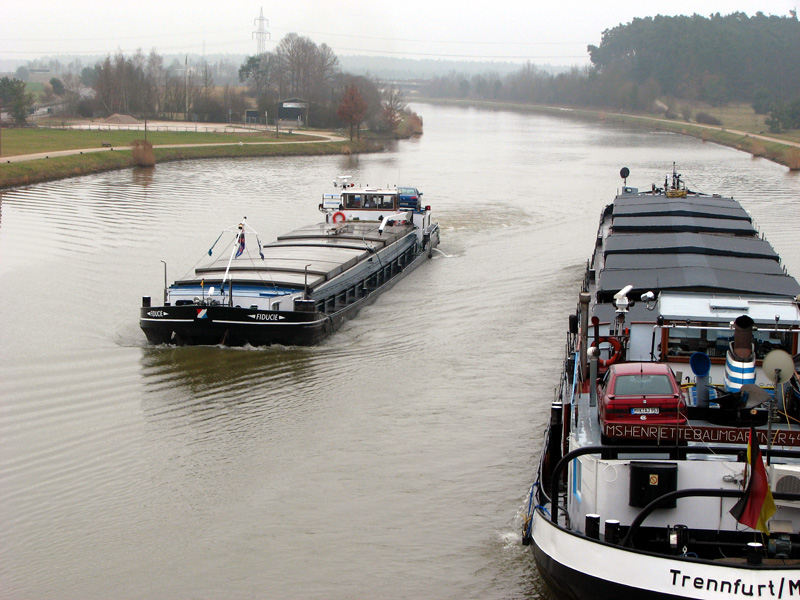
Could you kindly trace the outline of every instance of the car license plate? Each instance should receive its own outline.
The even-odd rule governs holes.
[[[638,415],[655,414],[659,414],[659,407],[640,407],[638,408],[631,408],[631,414]]]

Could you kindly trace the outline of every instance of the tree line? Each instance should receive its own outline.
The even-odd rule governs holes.
[[[706,103],[712,106],[722,106],[732,102],[753,102],[766,98],[766,114],[775,106],[777,120],[791,112],[794,101],[800,97],[800,24],[794,11],[788,17],[767,16],[760,12],[751,17],[739,12],[724,16],[718,13],[710,16],[662,16],[639,18],[604,31],[599,46],[587,46],[592,65],[559,73],[547,72],[528,62],[515,72],[501,76],[495,73],[467,76],[455,72],[431,79],[426,91],[429,96],[505,101],[590,106],[616,110],[649,111],[658,98],[672,105],[681,100]],[[787,124],[792,120],[786,116],[782,122]]]
[[[307,125],[315,127],[336,127],[343,121],[357,133],[362,123],[377,131],[393,131],[399,121],[409,112],[402,96],[396,89],[382,90],[375,80],[342,72],[336,54],[325,44],[318,45],[308,38],[291,32],[281,40],[274,51],[247,57],[238,69],[239,86],[229,83],[217,87],[214,80],[215,69],[205,61],[194,63],[174,61],[166,67],[163,57],[153,50],[146,56],[141,50],[127,56],[120,52],[106,57],[92,66],[78,69],[79,65],[71,65],[57,78],[51,79],[46,93],[59,96],[67,106],[68,112],[85,117],[99,117],[120,113],[142,118],[215,122],[242,121],[246,110],[253,109],[272,120],[277,117],[279,104],[286,99],[298,99],[307,104]],[[24,108],[14,118],[21,123],[27,114]],[[32,96],[17,99],[23,104],[32,105]],[[8,89],[19,90],[10,83],[19,80],[9,80]],[[364,106],[353,102],[354,94]],[[339,110],[346,99],[347,105],[344,110]]]

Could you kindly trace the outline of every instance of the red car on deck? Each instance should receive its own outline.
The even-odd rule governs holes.
[[[611,365],[598,386],[598,405],[601,424],[686,424],[685,411],[681,412],[680,407],[683,402],[681,391],[672,369],[665,363],[637,362]]]

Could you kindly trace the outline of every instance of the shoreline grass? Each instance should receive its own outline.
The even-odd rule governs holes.
[[[105,152],[95,152],[21,162],[0,164],[0,189],[5,189],[113,170],[136,167],[131,149],[127,147]],[[321,141],[300,144],[283,143],[201,146],[174,148],[153,148],[156,164],[181,160],[250,157],[352,154],[383,151],[383,145],[368,141],[354,141],[330,142]]]
[[[106,141],[116,148],[129,147],[133,141],[144,138],[144,130],[98,130],[37,127],[35,128],[4,128],[2,132],[2,157],[6,157],[61,150],[87,150],[100,148]],[[277,134],[273,131],[246,131],[229,133],[158,131],[148,130],[146,140],[154,145],[179,144],[243,143],[261,142],[300,141],[312,140],[319,137],[312,133],[296,134],[281,133]]]

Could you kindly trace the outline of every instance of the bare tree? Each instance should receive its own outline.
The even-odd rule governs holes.
[[[163,62],[163,57],[158,54],[155,49],[152,49],[148,57],[145,69],[145,114],[150,114],[156,116],[160,115],[164,89],[166,82],[166,74]]]
[[[68,114],[75,114],[77,111],[77,107],[81,96],[80,92],[82,87],[80,76],[74,72],[68,72],[63,75],[64,96],[63,97],[67,104],[67,110]]]
[[[383,128],[387,131],[393,132],[401,122],[403,113],[407,108],[404,96],[400,90],[393,85],[384,92],[383,109],[381,119]]]
[[[244,113],[247,106],[247,102],[242,91],[232,87],[230,85],[226,85],[223,90],[222,99],[223,112],[230,117],[234,114],[239,115]]]
[[[279,65],[283,72],[288,88],[287,92],[291,95],[302,95],[303,76],[308,67],[309,43],[313,44],[309,39],[300,36],[296,33],[290,33],[282,39],[275,51],[276,58]]]
[[[310,87],[307,93],[310,100],[323,100],[327,97],[327,93],[331,84],[339,70],[339,61],[332,49],[323,43],[316,51],[312,68]]]
[[[368,106],[362,97],[356,85],[352,82],[346,89],[341,102],[337,110],[337,116],[343,121],[349,124],[350,132],[350,140],[353,141],[354,127],[360,140],[360,124],[366,114]]]
[[[286,94],[295,95],[308,100],[317,100],[325,97],[330,83],[338,70],[338,60],[331,48],[324,44],[318,47],[312,40],[294,33],[290,33],[282,39],[275,51],[277,75],[280,87],[279,91],[281,96]]]

